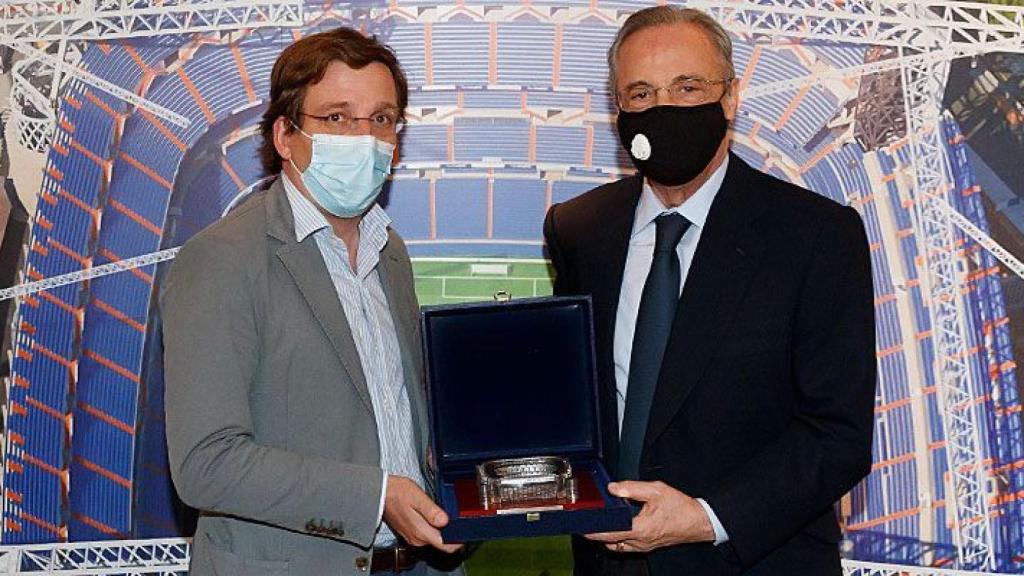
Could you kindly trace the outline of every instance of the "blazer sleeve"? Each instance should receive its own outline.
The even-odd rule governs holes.
[[[260,331],[274,328],[259,325],[248,267],[255,265],[229,244],[209,235],[186,244],[177,257],[161,293],[164,345],[166,430],[171,473],[179,495],[189,506],[330,538],[349,541],[366,548],[371,545],[379,523],[378,508],[383,488],[383,471],[377,467],[349,464],[262,445],[255,441],[249,402],[250,386],[260,361]]]
[[[845,206],[823,223],[803,279],[793,330],[791,355],[795,396],[794,416],[787,430],[742,468],[726,478],[704,497],[728,532],[730,548],[744,565],[751,565],[797,534],[815,519],[832,510],[834,503],[870,471],[876,370],[873,291],[868,243],[858,213]]]

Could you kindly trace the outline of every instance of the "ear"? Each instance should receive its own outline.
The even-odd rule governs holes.
[[[286,117],[280,116],[275,121],[273,127],[273,140],[276,151],[285,162],[292,158],[291,138],[294,132],[294,128]]]
[[[740,96],[739,92],[740,80],[735,78],[729,82],[729,88],[723,98],[722,103],[724,113],[727,120],[731,122],[735,119],[740,102]]]

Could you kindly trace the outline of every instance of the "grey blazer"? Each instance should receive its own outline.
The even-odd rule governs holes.
[[[372,404],[353,337],[314,237],[297,243],[291,209],[280,181],[187,242],[175,260],[161,293],[166,389],[166,424],[171,474],[182,501],[202,511],[193,543],[191,571],[192,575],[362,574],[368,572],[382,486],[378,438]],[[417,305],[409,256],[399,236],[391,230],[378,267],[396,327],[421,462],[425,462],[427,427]]]

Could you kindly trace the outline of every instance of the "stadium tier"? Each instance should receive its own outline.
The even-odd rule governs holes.
[[[516,295],[550,294],[550,271],[544,259],[541,226],[547,208],[630,171],[609,114],[605,54],[617,24],[594,17],[567,22],[549,19],[542,10],[511,21],[493,22],[468,9],[445,21],[419,22],[416,10],[437,3],[404,2],[382,15],[376,33],[395,47],[411,79],[410,124],[403,133],[401,157],[384,202],[415,260],[418,293],[425,304],[485,298],[504,288]],[[180,37],[92,44],[82,59],[87,70],[189,118],[185,129],[72,81],[61,96],[57,134],[50,152],[25,272],[26,280],[44,278],[179,245],[239,202],[261,180],[255,124],[263,109],[271,65],[293,31],[261,31],[220,38]],[[168,477],[163,435],[159,316],[152,302],[165,269],[152,266],[26,297],[17,310],[18,343],[9,394],[3,540],[8,544],[174,535],[183,525]],[[860,211],[870,240],[875,283],[879,372],[874,468],[841,506],[849,557],[941,565],[952,560],[954,539],[946,499],[950,489],[927,295],[920,282],[921,254],[913,229],[909,146],[902,140],[869,152],[833,123],[851,98],[849,90],[822,84],[744,100],[734,127],[736,152],[756,167],[796,182]],[[963,299],[968,316],[967,346],[983,436],[984,465],[1001,569],[1020,570],[1023,513],[1016,495],[1024,493],[1024,444],[1007,317],[995,259],[969,240],[960,245],[969,268]],[[825,43],[772,46],[736,36],[736,72],[747,88],[863,63],[865,48]],[[987,231],[985,215],[956,125],[943,123],[960,212]],[[324,18],[301,34],[343,23]],[[590,4],[534,0],[535,6]]]

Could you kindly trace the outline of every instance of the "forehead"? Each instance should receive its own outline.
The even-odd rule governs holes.
[[[629,36],[620,46],[616,62],[616,84],[621,87],[634,82],[647,82],[653,84],[666,83],[681,75],[718,79],[725,74],[719,52],[708,33],[698,25],[690,23],[675,23],[642,29]]]
[[[343,62],[335,61],[328,66],[322,79],[318,82],[309,86],[306,91],[304,107],[308,113],[321,113],[328,109],[346,106],[355,110],[374,110],[384,105],[397,106],[397,95],[394,81],[390,71],[386,65],[380,62],[373,62],[360,69],[353,69]]]

